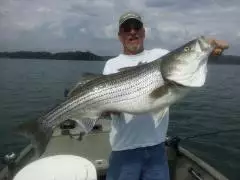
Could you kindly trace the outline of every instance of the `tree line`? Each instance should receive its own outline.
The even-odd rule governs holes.
[[[66,60],[89,60],[98,61],[105,60],[109,57],[105,56],[100,56],[92,53],[88,51],[84,52],[79,51],[71,52],[60,52],[56,53],[46,52],[41,52],[23,51],[18,51],[16,52],[0,52],[0,58],[9,58],[28,59],[47,59]]]
[[[15,52],[0,52],[0,58],[8,58],[27,59],[47,59],[66,60],[76,60],[95,61],[105,61],[113,57],[115,56],[100,56],[95,54],[88,51],[84,52],[79,51],[65,52],[59,52],[55,53],[47,52],[41,52],[23,51],[19,51]],[[210,56],[209,63],[212,64],[240,64],[240,56],[226,55],[222,55],[220,56]]]

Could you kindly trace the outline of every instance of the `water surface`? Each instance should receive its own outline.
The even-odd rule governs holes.
[[[105,62],[72,61],[11,59],[0,59],[0,154],[0,158],[10,151],[19,152],[29,141],[12,133],[11,129],[21,122],[37,118],[49,109],[64,99],[64,89],[72,86],[81,76],[82,72],[90,72],[101,73]],[[209,65],[207,81],[204,87],[193,92],[186,98],[177,104],[171,107],[170,114],[169,135],[175,136],[186,137],[195,134],[240,127],[240,66],[232,65]],[[240,130],[223,134],[201,137],[181,142],[181,144],[222,172],[232,180],[240,180]]]

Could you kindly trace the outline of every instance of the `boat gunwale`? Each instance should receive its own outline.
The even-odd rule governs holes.
[[[217,179],[224,180],[230,180],[225,176],[219,171],[208,163],[206,162],[205,162],[197,156],[192,153],[186,149],[181,146],[179,146],[178,149],[181,154],[182,155],[183,155],[195,163],[205,171],[209,173],[211,176]]]

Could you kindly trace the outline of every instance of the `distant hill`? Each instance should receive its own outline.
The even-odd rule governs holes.
[[[45,52],[41,52],[23,51],[19,51],[15,52],[0,52],[0,58],[9,58],[28,59],[47,59],[66,60],[83,60],[102,61],[106,59],[102,56],[99,56],[87,51],[87,52],[76,51],[74,52],[61,52],[55,53]]]
[[[21,51],[16,51],[18,52],[0,52],[0,58],[9,58],[28,59],[47,59],[66,60],[79,60],[98,61],[105,61],[113,57],[115,56],[100,56],[92,53],[88,51],[86,52],[77,51],[69,52],[60,52],[56,53],[44,52]],[[210,56],[209,64],[239,64],[240,66],[240,56],[224,55],[220,55],[222,56]]]
[[[222,56],[218,56],[214,57],[215,56],[210,56],[209,63],[210,64],[239,64],[240,66],[240,56],[224,55],[220,55]]]

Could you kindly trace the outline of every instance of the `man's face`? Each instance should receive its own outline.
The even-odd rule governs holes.
[[[145,36],[145,31],[142,23],[134,19],[129,19],[131,20],[127,20],[124,24],[122,24],[119,30],[119,39],[123,45],[124,47],[124,48],[133,53],[135,52],[139,52],[143,47],[143,43]]]

